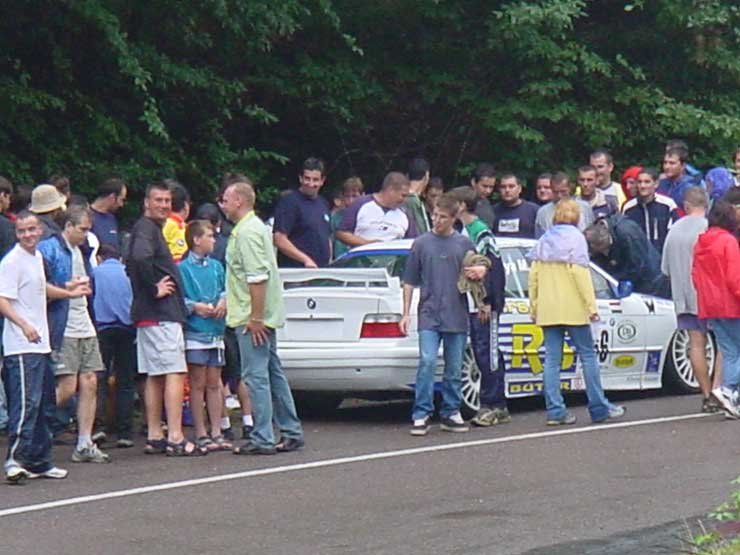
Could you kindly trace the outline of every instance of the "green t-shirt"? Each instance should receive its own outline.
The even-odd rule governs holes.
[[[227,325],[234,328],[246,325],[251,315],[251,296],[249,290],[249,283],[267,282],[264,315],[264,325],[273,329],[284,326],[285,313],[282,295],[282,284],[280,278],[272,240],[268,229],[252,210],[238,222],[229,237],[226,252],[227,269],[226,276]]]

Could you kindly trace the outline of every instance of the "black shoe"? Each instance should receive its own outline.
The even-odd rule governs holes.
[[[275,455],[278,451],[273,447],[265,447],[259,446],[247,441],[242,445],[234,448],[233,453],[237,455]]]
[[[242,428],[242,439],[247,440],[249,440],[250,435],[253,429],[253,425],[243,425]]]
[[[221,429],[221,434],[224,438],[230,442],[232,442],[236,440],[235,435],[232,427],[230,427],[225,429]]]
[[[305,445],[305,440],[302,438],[286,438],[276,445],[276,450],[279,452],[289,452],[298,450],[302,449]]]

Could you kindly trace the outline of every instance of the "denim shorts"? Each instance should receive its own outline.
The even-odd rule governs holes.
[[[706,334],[708,330],[707,320],[701,320],[696,315],[688,313],[682,313],[677,316],[677,327],[679,330],[698,331]]]
[[[223,367],[225,364],[224,349],[216,348],[212,348],[208,349],[192,349],[186,350],[186,359],[188,364],[210,367]]]

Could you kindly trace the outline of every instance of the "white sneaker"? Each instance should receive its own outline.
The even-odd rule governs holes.
[[[100,450],[96,444],[93,443],[82,449],[75,449],[72,454],[71,460],[74,462],[109,463],[109,455]]]
[[[53,479],[62,479],[66,478],[68,474],[67,470],[55,466],[46,471],[42,473],[29,473],[29,479],[36,479],[40,478]]]
[[[429,431],[429,422],[430,420],[429,415],[421,419],[415,419],[410,430],[410,434],[414,436],[425,436]]]
[[[733,392],[722,387],[712,390],[711,394],[724,410],[727,417],[736,419],[740,417],[740,409],[733,401]]]
[[[236,410],[240,408],[241,406],[239,400],[234,395],[230,395],[226,397],[225,402],[226,408],[231,411],[232,410]]]
[[[31,477],[31,473],[22,467],[16,464],[12,464],[5,469],[6,480],[12,484],[21,484],[27,479]]]

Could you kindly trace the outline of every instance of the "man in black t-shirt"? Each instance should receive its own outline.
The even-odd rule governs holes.
[[[501,201],[493,206],[493,210],[495,217],[494,225],[492,229],[494,235],[525,238],[534,238],[536,215],[539,207],[535,204],[521,198],[522,188],[520,180],[513,174],[506,174],[501,177],[499,185],[499,192]]]
[[[317,158],[308,158],[303,165],[299,181],[300,185],[298,189],[282,197],[275,208],[273,231],[274,231],[274,243],[278,250],[278,263],[280,267],[302,267],[313,268],[327,266],[331,258],[331,239],[330,208],[328,202],[318,194],[325,182],[325,166],[323,161]]]

